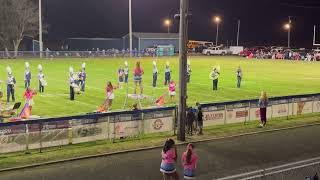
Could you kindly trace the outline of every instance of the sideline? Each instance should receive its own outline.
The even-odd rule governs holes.
[[[152,147],[144,148],[140,148],[128,150],[111,152],[112,153],[105,153],[93,155],[81,156],[74,158],[69,158],[55,161],[51,161],[40,163],[32,164],[28,165],[9,168],[0,169],[0,172],[13,171],[24,169],[27,169],[36,167],[48,165],[61,163],[75,161],[79,160],[95,158],[114,155],[121,154],[129,153],[132,152],[136,152],[155,149],[162,148],[162,146],[150,146]],[[220,137],[203,139],[203,140],[188,141],[184,142],[180,142],[176,143],[178,146],[185,145],[189,143],[193,143],[195,144],[204,142],[221,140],[239,137],[253,135],[268,133],[287,130],[316,126],[320,125],[320,122],[316,123],[314,123],[305,125],[293,126],[289,127],[272,129],[268,130],[262,130],[254,132],[247,133],[243,133],[235,135]]]

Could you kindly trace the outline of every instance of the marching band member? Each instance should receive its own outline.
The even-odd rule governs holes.
[[[152,86],[154,87],[158,86],[156,85],[157,83],[158,71],[156,61],[153,61],[153,81]]]
[[[26,89],[30,86],[31,78],[30,66],[28,62],[25,62],[25,72],[24,76],[25,86]]]
[[[144,73],[144,71],[142,67],[141,69],[140,62],[141,61],[137,61],[136,64],[136,66],[134,70],[134,82],[135,86],[134,90],[134,94],[136,94],[136,92],[138,84],[139,84],[140,90],[140,94],[143,95],[143,89],[142,80],[142,76]]]
[[[190,83],[191,73],[192,72],[191,67],[191,63],[189,59],[187,66],[187,83]]]
[[[80,88],[83,93],[85,90],[86,76],[87,78],[86,71],[86,63],[83,63],[82,65],[82,69],[80,73],[80,84],[81,88]]]
[[[39,87],[39,92],[42,93],[44,92],[44,86],[48,85],[47,84],[44,78],[43,69],[42,65],[39,64],[38,66],[39,74],[38,72]]]
[[[170,83],[171,77],[171,73],[170,66],[169,62],[166,63],[165,72],[165,80],[164,85],[168,85],[166,84]]]
[[[236,72],[237,80],[237,88],[240,88],[241,84],[242,76],[243,76],[242,71],[240,66],[239,66]]]
[[[213,82],[213,91],[219,90],[218,89],[218,79],[220,74],[217,68],[215,67],[214,67],[211,72],[209,77]]]
[[[12,101],[15,102],[15,86],[16,82],[15,78],[12,74],[12,69],[9,67],[6,68],[8,73],[7,86],[7,103],[9,103],[10,99],[10,94],[12,97]]]
[[[123,70],[122,66],[120,66],[117,73],[118,73],[118,83],[120,88],[122,84],[123,84],[125,76],[124,72],[124,68]]]
[[[129,71],[128,63],[126,60],[125,62],[124,65],[125,63],[124,74],[124,81],[127,85],[128,81]]]
[[[75,93],[74,89],[76,86],[76,79],[74,77],[74,71],[72,67],[70,67],[69,70],[69,79],[70,91],[69,95],[70,93],[70,99],[72,102],[75,98]]]

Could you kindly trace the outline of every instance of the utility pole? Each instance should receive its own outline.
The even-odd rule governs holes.
[[[40,58],[44,57],[43,56],[42,51],[43,53],[43,45],[42,30],[42,0],[39,0],[39,44]]]
[[[180,35],[179,42],[179,92],[180,90],[179,96],[178,117],[178,130],[177,137],[179,141],[185,141],[185,129],[186,115],[187,85],[186,81],[187,59],[187,51],[188,31],[188,27],[187,22],[188,24],[188,1],[190,0],[180,0],[180,28],[179,37]]]
[[[218,45],[219,31],[219,23],[217,23],[217,27],[216,36],[216,47]]]
[[[132,0],[129,0],[129,49],[130,57],[132,57]]]
[[[237,37],[237,46],[239,46],[239,41],[240,31],[240,27],[241,23],[240,25],[241,22],[239,18],[238,22],[238,26]]]

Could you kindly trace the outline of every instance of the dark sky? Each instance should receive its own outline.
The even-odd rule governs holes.
[[[286,45],[287,39],[287,34],[282,25],[288,22],[288,16],[292,16],[293,29],[292,30],[292,44],[296,47],[311,47],[313,35],[313,24],[320,25],[320,0],[190,0],[190,11],[192,14],[189,24],[189,39],[198,40],[207,40],[214,41],[216,33],[216,27],[212,22],[213,15],[220,15],[223,20],[220,26],[220,41],[226,44],[227,40],[234,44],[236,40],[237,20],[241,18],[241,30],[240,43],[247,46],[260,45]],[[63,39],[70,37],[120,37],[128,33],[128,0],[43,0],[44,6],[44,22],[50,25],[48,33],[45,37],[45,41],[52,46],[56,44],[60,45]],[[163,21],[166,17],[173,18],[174,14],[179,12],[180,0],[132,0],[133,4],[133,31],[138,32],[166,32],[166,27],[163,26]],[[174,21],[173,31],[178,32],[179,21]]]

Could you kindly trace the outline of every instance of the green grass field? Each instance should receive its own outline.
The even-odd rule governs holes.
[[[248,60],[244,58],[236,57],[190,57],[192,71],[191,82],[188,86],[188,104],[193,105],[196,101],[204,103],[256,98],[260,95],[260,91],[267,91],[269,96],[280,96],[312,93],[316,93],[320,92],[320,63],[314,62],[301,62],[270,60]],[[16,101],[24,101],[22,96],[24,91],[24,62],[29,61],[31,68],[33,77],[31,87],[38,89],[37,70],[38,64],[43,64],[45,76],[48,83],[44,94],[39,94],[34,98],[35,104],[33,110],[33,114],[43,117],[76,115],[94,111],[102,104],[105,97],[104,88],[107,81],[111,81],[113,84],[117,84],[117,70],[119,66],[124,64],[125,59],[106,58],[104,59],[79,59],[29,60],[0,60],[0,80],[5,81],[7,77],[5,66],[11,66],[17,81],[16,90]],[[167,87],[163,85],[164,77],[164,68],[166,61],[170,61],[170,65],[173,72],[172,77],[176,82],[178,79],[178,57],[171,58],[158,58],[158,68],[160,72],[158,79],[158,87],[153,91],[151,86],[152,80],[152,58],[145,58],[139,59],[145,71],[143,78],[144,84],[144,94],[155,97],[156,98],[167,92]],[[69,101],[69,95],[68,72],[69,66],[73,66],[75,70],[80,69],[83,62],[87,62],[87,73],[86,92],[80,95],[76,95],[75,101]],[[221,65],[221,75],[219,81],[219,89],[216,93],[212,91],[212,83],[209,79],[209,73],[213,65]],[[120,110],[123,106],[126,94],[126,88],[115,90],[115,98],[113,106],[113,110]],[[236,69],[239,64],[242,68],[244,76],[241,89],[236,89]],[[142,100],[142,104],[144,108],[149,107],[154,105],[151,99]],[[129,93],[133,94],[133,89],[132,74],[130,74]],[[131,72],[137,59],[128,59]],[[6,85],[2,83],[0,89],[6,94]],[[137,101],[129,99],[127,108]],[[175,103],[169,103],[168,97],[166,105],[171,105]],[[5,101],[6,97],[1,100]]]

